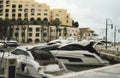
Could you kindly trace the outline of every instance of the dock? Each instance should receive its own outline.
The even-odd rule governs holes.
[[[84,71],[71,73],[56,77],[53,78],[120,78],[120,63],[118,64],[112,65],[98,68],[88,70]]]
[[[114,49],[106,49],[108,50],[104,49],[98,49],[99,52],[101,57],[105,59],[110,61],[111,63],[115,62],[116,63],[120,63],[120,48],[115,48],[117,49],[112,50]]]

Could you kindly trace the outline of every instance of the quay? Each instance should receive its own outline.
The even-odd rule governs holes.
[[[70,73],[65,75],[54,77],[55,78],[120,78],[120,63],[118,64],[112,65],[98,68],[88,70],[79,72]]]
[[[109,61],[111,62],[109,63],[120,63],[120,48],[115,48],[114,50],[112,49],[106,49],[108,50],[104,49],[100,49],[98,50],[100,54],[101,57]]]

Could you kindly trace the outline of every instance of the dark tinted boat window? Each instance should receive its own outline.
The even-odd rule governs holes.
[[[18,49],[16,49],[16,50],[12,52],[12,54],[19,55],[31,56],[27,53],[28,52]]]
[[[78,58],[67,57],[57,56],[58,59],[66,59],[70,61],[71,62],[83,62],[82,59]]]
[[[53,58],[53,55],[50,53],[46,51],[42,50],[32,50],[31,52],[34,57],[35,60],[50,60],[48,59]]]
[[[82,46],[78,44],[71,44],[64,46],[59,49],[61,50],[85,50],[84,46]]]

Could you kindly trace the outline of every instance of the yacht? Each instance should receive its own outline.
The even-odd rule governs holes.
[[[61,37],[57,38],[59,39],[53,40],[49,42],[48,43],[47,45],[60,44],[65,44],[74,43],[78,41],[76,37],[69,37],[65,39],[66,38]]]
[[[62,61],[64,61],[62,62],[66,65],[90,65],[97,66],[101,66],[109,64],[109,62],[104,60],[100,57],[98,52],[89,44],[85,46],[81,45],[77,43],[72,43],[70,44],[62,45],[58,47],[59,48],[54,50],[52,49],[49,51],[56,57]]]
[[[1,53],[0,52],[0,57],[1,61],[3,59],[3,57],[4,55],[4,58],[9,57],[13,57],[17,59],[17,72],[18,70],[19,74],[24,73],[30,75],[32,76],[30,77],[41,78],[41,76],[44,77],[48,78],[51,77],[58,75],[60,75],[68,72],[66,68],[62,62],[58,60],[48,51],[49,52],[39,51],[39,49],[35,47],[33,49],[33,46],[21,46],[16,48],[10,52],[1,52],[2,51],[2,50],[0,51]],[[5,67],[4,66],[4,62],[2,61],[1,62],[0,64],[2,64],[1,66]]]
[[[18,42],[15,40],[0,40],[0,46],[2,44],[8,47],[15,47],[19,46]]]

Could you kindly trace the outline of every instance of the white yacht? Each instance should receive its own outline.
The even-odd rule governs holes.
[[[108,64],[108,62],[102,59],[93,47],[91,47],[91,45],[82,46],[82,45],[75,43],[71,43],[73,44],[68,44],[61,46],[58,47],[58,50],[50,50],[51,53],[56,57],[62,61],[64,61],[62,62],[66,65],[92,65],[97,66],[98,65],[99,66]]]
[[[47,77],[52,77],[54,76],[63,74],[68,72],[63,63],[55,58],[50,52],[39,51],[39,49],[35,48],[32,47],[34,46],[21,46],[16,48],[12,51],[10,52],[4,52],[6,53],[2,52],[0,54],[0,60],[1,60],[7,57],[13,57],[17,59],[17,69],[20,74],[20,72],[23,73],[28,74],[32,76],[32,77],[39,78],[40,78],[41,74],[44,77],[49,78]],[[1,64],[3,65],[0,65],[4,67],[4,61],[0,61],[3,63],[0,63]],[[28,49],[30,49],[31,47],[32,49],[28,51]]]
[[[74,43],[78,41],[76,37],[69,37],[65,39],[66,38],[60,37],[58,39],[50,41],[49,43],[48,41],[48,45],[59,44],[65,44]]]
[[[19,46],[18,42],[15,40],[0,40],[0,46],[2,44],[8,47],[15,47]]]

